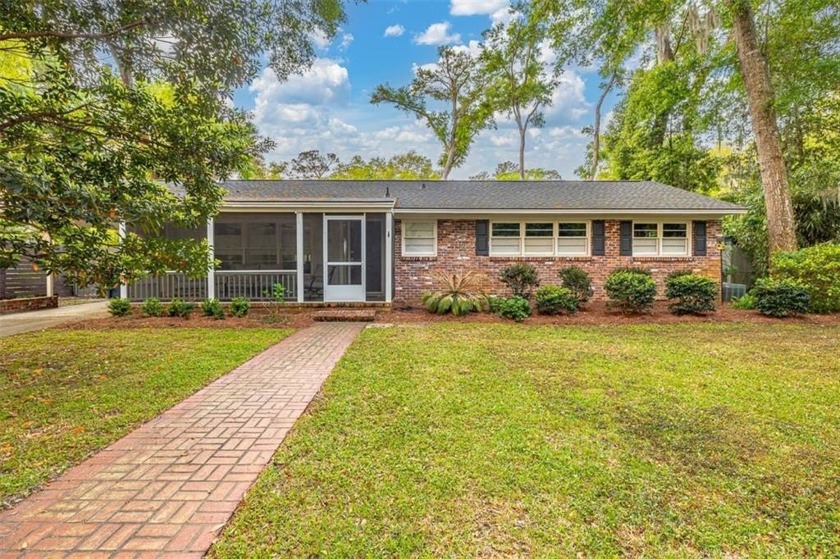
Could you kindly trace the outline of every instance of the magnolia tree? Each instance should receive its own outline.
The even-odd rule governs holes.
[[[10,267],[26,257],[45,270],[61,273],[79,286],[97,284],[106,288],[146,273],[169,269],[202,275],[209,265],[207,245],[195,240],[165,240],[160,232],[168,222],[186,228],[202,227],[216,211],[224,193],[216,181],[246,170],[268,144],[259,140],[245,114],[230,107],[231,92],[254,78],[265,60],[280,80],[308,66],[315,54],[309,38],[314,34],[333,35],[344,16],[342,1],[292,2],[273,0],[204,0],[198,3],[169,0],[122,2],[44,0],[40,2],[4,2],[0,22],[0,267]],[[121,240],[117,234],[117,223],[126,222],[128,234]]]

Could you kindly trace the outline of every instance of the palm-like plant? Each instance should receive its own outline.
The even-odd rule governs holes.
[[[463,316],[470,312],[481,310],[485,297],[480,294],[476,293],[481,281],[481,275],[471,271],[460,274],[449,274],[438,272],[431,272],[431,277],[437,281],[440,287],[439,291],[430,292],[423,295],[422,300],[425,307],[431,312],[442,314],[450,313],[456,316]]]

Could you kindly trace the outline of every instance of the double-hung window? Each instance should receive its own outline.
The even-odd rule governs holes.
[[[564,256],[587,256],[589,247],[588,230],[588,224],[584,222],[558,222],[557,243],[557,255]]]
[[[589,223],[583,222],[522,221],[524,222],[493,222],[491,226],[490,245],[490,254],[494,256],[587,256],[589,252]]]
[[[689,256],[688,223],[655,223],[633,222],[633,256]]]
[[[402,254],[406,256],[436,256],[437,250],[437,225],[436,221],[403,221],[403,241]]]

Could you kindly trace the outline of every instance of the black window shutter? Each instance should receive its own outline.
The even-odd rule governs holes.
[[[592,222],[592,256],[605,256],[605,220],[597,220]]]
[[[693,221],[692,227],[693,231],[693,256],[707,256],[707,223],[704,221]]]
[[[632,256],[633,252],[633,230],[632,221],[620,221],[620,256]]]
[[[475,225],[476,249],[476,256],[489,256],[489,220],[476,220]]]

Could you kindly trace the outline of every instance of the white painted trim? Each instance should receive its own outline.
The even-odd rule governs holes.
[[[216,270],[216,275],[248,274],[296,274],[297,270],[272,269],[266,270],[229,270]]]
[[[365,302],[367,298],[366,283],[366,215],[336,215],[324,214],[323,219],[323,264],[324,274],[323,281],[324,291],[323,298],[324,302]],[[361,259],[360,263],[329,262],[328,227],[329,221],[343,221],[359,221],[361,225]],[[328,295],[329,287],[329,269],[330,265],[338,265],[359,266],[361,270],[361,299],[331,298]]]
[[[691,221],[682,221],[660,220],[655,221],[651,220],[634,220],[631,225],[633,257],[646,258],[668,258],[673,257],[677,258],[692,257],[693,225]],[[684,253],[662,254],[663,228],[665,223],[672,224],[686,225],[686,250]],[[657,224],[656,253],[642,254],[636,254],[636,247],[635,227],[636,223],[641,224]],[[648,237],[640,237],[640,239],[651,239]]]
[[[125,220],[120,220],[118,227],[118,235],[121,241],[124,241],[126,237],[126,232],[127,230]],[[128,297],[128,286],[123,282],[121,282],[119,289],[120,298],[127,299]]]
[[[450,215],[491,216],[518,215],[587,215],[595,219],[599,216],[622,216],[626,217],[639,215],[666,216],[670,215],[691,216],[701,219],[705,216],[719,217],[719,216],[744,214],[749,210],[745,208],[727,209],[599,209],[506,209],[502,208],[494,209],[439,209],[395,208],[394,213],[399,216],[406,215],[445,215],[451,219]]]
[[[394,208],[395,199],[355,199],[351,200],[333,199],[332,200],[306,201],[263,200],[257,201],[228,201],[223,203],[221,211],[238,212],[275,212],[279,210],[284,210],[289,213],[300,210],[316,213],[345,212],[378,212]]]
[[[209,255],[211,263],[208,269],[207,284],[207,295],[208,299],[215,299],[215,265],[212,261],[215,259],[214,236],[214,218],[210,217],[207,221],[207,241],[209,249]]]
[[[505,220],[501,218],[490,222],[488,234],[489,246],[489,256],[494,257],[507,257],[516,258],[520,257],[531,258],[585,258],[591,256],[592,224],[591,220],[574,219],[565,219],[557,220],[556,218],[546,219]],[[584,254],[559,253],[558,249],[559,233],[559,223],[584,223],[586,227],[586,234],[584,241],[586,249]],[[519,253],[493,253],[493,225],[497,223],[519,223]],[[525,249],[527,225],[535,223],[552,223],[552,252],[527,253]],[[501,239],[512,239],[516,237],[495,237]]]
[[[297,302],[300,303],[304,302],[304,264],[303,260],[304,254],[304,240],[303,236],[304,232],[303,213],[299,211],[296,214],[296,252],[297,274]]]
[[[385,302],[388,303],[392,302],[393,280],[393,229],[394,220],[392,212],[388,212],[386,215],[385,253],[386,256],[385,261],[386,274],[385,275]]]
[[[438,221],[429,219],[416,220],[414,219],[403,219],[401,222],[401,255],[408,257],[436,257],[438,249]],[[434,243],[434,247],[432,252],[419,253],[415,252],[409,253],[406,250],[406,239],[407,223],[429,223],[434,225],[433,229],[434,235],[433,239]]]

